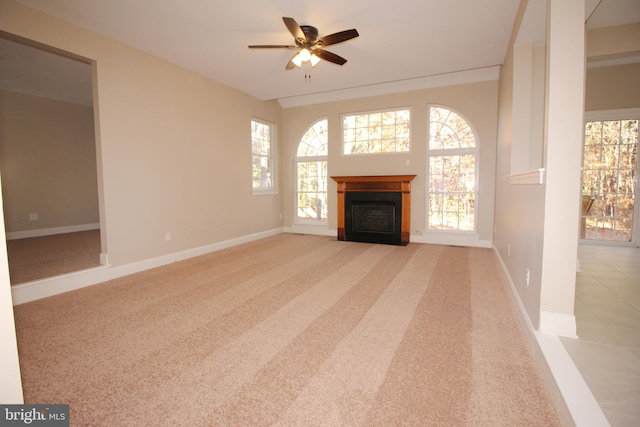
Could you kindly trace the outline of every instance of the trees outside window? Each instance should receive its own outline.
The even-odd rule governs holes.
[[[410,151],[410,109],[400,109],[398,110],[382,111],[343,116],[343,155],[405,152]]]
[[[460,115],[452,110],[441,106],[429,106],[428,146],[427,153],[428,158],[427,215],[427,230],[473,232],[476,226],[477,182],[477,166],[478,146],[476,137],[468,122]]]
[[[320,119],[306,130],[299,142],[295,159],[296,183],[295,200],[296,222],[313,223],[327,223],[327,186],[328,124],[327,119]]]
[[[251,124],[252,164],[252,190],[274,190],[275,186],[274,173],[275,169],[274,164],[274,154],[273,145],[274,136],[273,125],[268,123],[252,119]]]
[[[635,194],[638,188],[638,119],[619,120],[588,121],[585,126],[585,136],[583,156],[582,193],[582,204],[580,237],[587,240],[621,242],[633,242]]]

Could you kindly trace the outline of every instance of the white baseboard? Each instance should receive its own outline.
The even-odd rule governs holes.
[[[540,316],[540,331],[544,333],[571,338],[579,338],[576,334],[577,329],[575,316],[563,313],[557,313],[553,312],[541,311]]]
[[[471,247],[490,248],[493,246],[492,241],[484,240],[480,240],[477,235],[460,235],[441,233],[429,233],[431,234],[417,235],[412,234],[410,237],[410,242],[420,243],[446,245],[449,245]]]
[[[101,254],[101,260],[105,259],[105,265],[98,267],[17,285],[11,287],[13,304],[17,305],[96,284],[164,265],[202,255],[282,233],[282,229],[275,229],[236,238],[161,256],[120,266],[110,266],[106,264],[107,254]]]
[[[566,350],[559,337],[541,332],[535,331],[535,335],[537,343],[543,355],[566,406],[570,412],[572,424],[579,427],[610,427],[610,424],[578,369]],[[563,421],[563,426],[569,424]]]
[[[83,231],[94,230],[101,228],[99,223],[92,223],[90,224],[85,224],[70,226],[55,227],[49,228],[36,229],[12,232],[6,232],[6,240],[12,240],[26,238],[38,237],[50,235],[60,234]]]
[[[292,226],[283,228],[283,232],[287,233],[300,234],[307,234],[325,236],[333,236],[337,237],[337,230],[333,229],[334,230],[329,229],[327,225],[319,225],[293,224]]]
[[[506,266],[499,253],[494,246],[494,251],[500,263],[503,272],[511,291],[511,295],[517,308],[518,320],[532,351],[532,355],[537,364],[542,377],[563,426],[590,427],[611,427],[591,391],[560,340],[559,336],[550,334],[535,330]]]
[[[430,244],[451,245],[471,247],[492,248],[492,241],[483,240],[479,240],[477,235],[454,235],[435,233],[437,234],[417,235],[410,235],[410,242]],[[318,225],[294,224],[289,227],[284,227],[283,232],[288,233],[309,234],[313,235],[332,236],[337,237],[337,229],[330,229],[325,225]]]

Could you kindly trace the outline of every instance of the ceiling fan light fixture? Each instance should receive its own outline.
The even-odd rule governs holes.
[[[303,62],[301,58],[300,53],[296,54],[291,60],[295,65],[296,67],[300,68]]]
[[[300,51],[299,54],[298,54],[302,62],[305,62],[310,60],[311,56],[311,54],[309,50],[305,48]]]
[[[320,61],[320,58],[305,48],[304,48],[299,51],[297,55],[294,56],[291,61],[298,67],[301,67],[304,62],[311,62],[311,65],[314,66]]]

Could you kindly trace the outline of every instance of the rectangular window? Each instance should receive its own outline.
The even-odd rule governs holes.
[[[264,190],[266,191],[275,189],[274,170],[275,172],[273,143],[274,137],[273,125],[268,123],[263,122],[253,119],[251,123],[252,164],[252,190]]]
[[[585,137],[583,150],[582,201],[580,238],[592,241],[602,241],[620,243],[635,243],[636,229],[639,216],[636,212],[636,196],[640,187],[638,180],[638,130],[640,121],[636,118],[626,119],[616,119],[608,116],[606,120],[588,121],[585,126]]]
[[[327,161],[317,160],[313,161],[297,161],[297,214],[296,219],[303,222],[310,221],[326,222],[327,220],[327,173]]]
[[[452,155],[450,156],[431,156],[429,160],[429,189],[428,193],[429,199],[428,214],[429,228],[433,230],[464,231],[473,231],[475,215],[475,155]]]
[[[383,111],[350,115],[343,115],[343,154],[347,155],[360,154],[410,152],[410,109],[399,109],[399,110]]]

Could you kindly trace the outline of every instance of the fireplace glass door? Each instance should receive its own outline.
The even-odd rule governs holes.
[[[346,240],[372,243],[401,244],[401,233],[402,197],[401,193],[391,192],[351,192],[345,194],[345,230]]]

